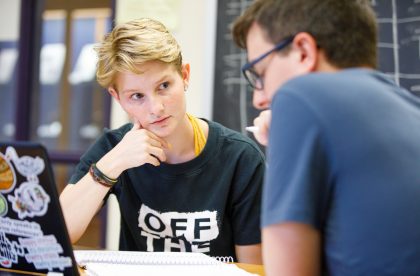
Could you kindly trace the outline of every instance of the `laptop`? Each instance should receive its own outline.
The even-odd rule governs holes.
[[[79,275],[73,252],[61,208],[51,165],[46,149],[41,144],[25,142],[0,143],[0,275]]]

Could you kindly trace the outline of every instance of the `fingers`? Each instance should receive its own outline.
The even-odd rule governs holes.
[[[138,120],[134,119],[133,122],[133,126],[131,130],[133,136],[130,140],[138,146],[138,149],[143,148],[143,152],[146,154],[140,157],[141,163],[149,163],[155,166],[159,166],[161,162],[166,161],[166,156],[163,149],[165,148],[169,148],[169,144],[165,140],[146,129],[143,129],[141,125]],[[141,147],[141,143],[143,146]]]
[[[132,119],[133,126],[131,130],[127,134],[124,138],[127,152],[126,151],[126,156],[132,156],[134,162],[127,167],[138,166],[147,163],[151,164],[155,166],[159,166],[161,162],[166,162],[166,156],[163,149],[170,149],[170,144],[163,139],[152,132],[148,130],[143,128],[139,121],[135,118]]]
[[[160,143],[161,147],[168,149],[170,149],[170,147],[169,143],[165,141],[165,140],[160,137],[149,131],[147,131],[149,137]]]
[[[140,123],[137,119],[133,119],[133,126],[131,130],[133,131],[136,130],[142,129],[142,127]]]
[[[170,144],[160,137],[151,132],[147,130],[145,130],[148,136],[153,139],[159,142],[161,147],[168,149],[170,149]],[[138,119],[134,118],[132,120],[133,126],[131,130],[131,131],[142,130],[143,128],[140,123]],[[151,143],[155,146],[157,146],[159,145],[155,143]]]
[[[159,166],[160,164],[160,163],[159,159],[152,155],[149,155],[148,158],[147,158],[145,163],[148,163],[154,166]]]
[[[167,161],[166,160],[166,156],[162,148],[158,147],[149,146],[148,153],[156,158],[161,162]]]
[[[259,116],[258,117],[254,119],[254,126],[258,126],[258,132],[254,133],[254,136],[259,143],[265,146],[267,146],[268,142],[269,131],[269,127],[271,122],[271,110],[266,110],[262,112],[261,112]]]

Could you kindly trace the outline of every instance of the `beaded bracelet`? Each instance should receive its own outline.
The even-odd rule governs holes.
[[[92,177],[94,181],[105,186],[109,188],[113,186],[118,180],[119,179],[113,179],[108,177],[104,174],[97,168],[95,163],[93,163],[90,167],[89,172]]]

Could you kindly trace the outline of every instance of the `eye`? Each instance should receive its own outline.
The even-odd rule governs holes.
[[[139,93],[133,93],[130,97],[130,99],[135,100],[141,100],[144,96],[143,94]]]
[[[168,88],[169,86],[169,82],[167,81],[164,82],[159,85],[159,90],[164,90]]]

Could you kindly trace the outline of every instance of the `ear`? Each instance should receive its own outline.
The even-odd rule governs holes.
[[[118,93],[114,88],[110,87],[108,89],[108,93],[118,102],[120,102],[119,94]]]
[[[319,56],[319,50],[317,46],[317,43],[313,36],[308,33],[302,32],[296,35],[293,41],[293,47],[295,51],[296,49],[298,61],[301,66],[302,71],[306,73],[316,71],[319,61],[320,63]]]
[[[188,63],[182,65],[182,77],[184,82],[184,86],[188,86],[189,82],[190,74],[190,64]]]

